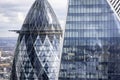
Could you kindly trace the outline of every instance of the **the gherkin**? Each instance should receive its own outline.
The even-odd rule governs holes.
[[[58,78],[59,69],[61,53],[62,43],[62,30],[60,25],[57,19],[55,14],[47,0],[36,0],[32,6],[27,16],[21,29],[22,30],[15,31],[20,34],[19,35],[15,52],[15,56],[14,58],[10,80],[57,80]]]

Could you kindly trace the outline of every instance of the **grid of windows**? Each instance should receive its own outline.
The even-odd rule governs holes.
[[[61,68],[59,76],[59,80],[119,80],[120,78],[120,27],[119,29],[120,23],[107,1],[108,0],[69,0],[69,3],[67,17],[66,25],[64,42],[62,58],[61,64]]]

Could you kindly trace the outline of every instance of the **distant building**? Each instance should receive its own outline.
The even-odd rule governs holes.
[[[0,61],[0,80],[8,80],[10,77],[11,66],[12,62],[12,57],[14,57],[10,55],[4,56],[2,55],[6,54],[11,54],[7,52],[7,53],[3,51],[0,51],[0,56],[1,54]],[[4,54],[2,54],[2,53],[3,53]]]
[[[2,56],[2,51],[0,49],[0,59]]]

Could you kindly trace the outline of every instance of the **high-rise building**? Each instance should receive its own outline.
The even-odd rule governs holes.
[[[12,71],[11,77],[10,80],[58,80],[58,76],[60,64],[61,55],[62,47],[62,40],[63,36],[62,32],[63,32],[61,27],[59,23],[53,10],[47,0],[36,0],[32,7],[31,8],[25,20],[21,30],[16,30],[17,33],[19,33],[19,37],[18,39],[16,48],[15,53],[15,57],[13,62]]]
[[[108,0],[115,11],[116,13],[119,17],[120,19],[120,0]]]
[[[107,0],[69,0],[68,4],[68,9],[66,25],[65,32],[64,42],[63,49],[61,65],[59,80],[120,80],[120,22],[116,16],[116,15],[108,3]]]

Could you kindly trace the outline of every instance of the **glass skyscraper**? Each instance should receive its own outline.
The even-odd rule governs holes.
[[[59,75],[59,80],[120,80],[120,22],[111,8],[112,7],[108,4],[107,0],[69,0],[69,1],[66,25],[64,39],[63,51],[62,56],[61,67]]]
[[[15,57],[13,63],[11,76],[10,80],[58,80],[58,76],[60,64],[61,55],[62,47],[62,40],[63,36],[62,32],[63,32],[59,23],[54,12],[51,7],[47,0],[36,0],[29,12],[25,20],[21,30],[16,30],[17,33],[19,33],[19,37],[17,42],[17,46],[15,52]]]
[[[119,17],[120,17],[120,0],[107,0],[110,1],[111,4]]]

